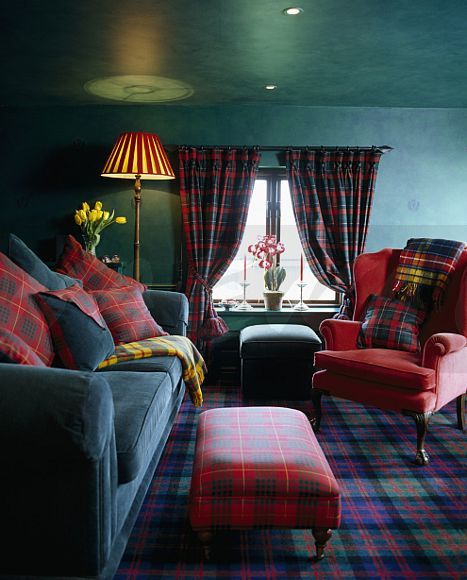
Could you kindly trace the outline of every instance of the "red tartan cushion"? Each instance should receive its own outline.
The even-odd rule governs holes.
[[[425,312],[396,299],[380,296],[370,295],[358,339],[358,348],[384,348],[416,352],[420,351],[419,328],[425,317]]]
[[[107,266],[94,256],[83,249],[81,245],[72,235],[68,235],[65,243],[63,252],[58,261],[56,271],[81,280],[85,290],[104,290],[110,288],[118,288],[132,286],[136,288],[141,292],[147,289],[145,285],[127,276],[118,273]]]
[[[15,264],[6,256],[0,252],[0,326],[6,331],[10,332],[20,338],[42,361],[47,366],[51,364],[54,357],[54,352],[50,332],[45,318],[34,298],[35,293],[48,290]]]
[[[151,315],[143,299],[141,292],[135,288],[129,287],[91,292],[98,304],[101,313],[108,326],[116,344],[121,344],[143,340],[149,338],[168,335],[157,323]]]
[[[46,366],[44,363],[34,351],[21,339],[19,337],[8,331],[0,329],[0,362],[12,363],[28,365],[42,366]]]
[[[43,292],[36,295],[36,299],[48,321],[56,353],[65,368],[84,370],[95,370],[100,363],[114,352],[114,344],[112,336],[100,312],[96,301],[93,296],[77,285],[54,291]]]
[[[320,447],[305,415],[300,411],[278,407],[244,407],[240,408],[218,408],[201,413],[199,417],[189,504],[190,523],[195,530],[227,528],[277,527],[282,528],[312,528],[316,527],[337,528],[340,523],[340,496],[338,484]]]

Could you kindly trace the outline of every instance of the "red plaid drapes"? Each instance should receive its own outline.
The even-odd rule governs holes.
[[[188,272],[185,292],[190,302],[190,314],[188,328],[188,337],[201,348],[203,340],[222,335],[228,330],[224,321],[217,316],[212,301],[212,288],[221,278],[237,253],[243,235],[260,154],[256,149],[205,148],[181,147],[179,151],[180,190],[188,264]]]
[[[287,172],[296,222],[305,255],[312,271],[321,283],[345,295],[344,303],[340,313],[342,317],[351,316],[350,305],[352,286],[352,269],[355,258],[364,250],[376,178],[381,153],[378,149],[364,150],[343,149],[330,151],[322,148],[322,150],[289,150],[286,154]]]

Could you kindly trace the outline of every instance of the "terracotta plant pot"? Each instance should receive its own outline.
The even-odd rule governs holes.
[[[273,291],[265,290],[263,293],[264,302],[266,310],[275,311],[280,311],[282,307],[282,303],[284,294],[284,292],[280,291]]]

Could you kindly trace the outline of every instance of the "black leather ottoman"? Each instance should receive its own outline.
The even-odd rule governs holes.
[[[312,377],[314,370],[314,352],[321,350],[321,340],[312,329],[304,325],[282,324],[266,324],[246,327],[240,333],[241,385],[244,396],[248,398],[260,398],[294,400],[310,399]]]

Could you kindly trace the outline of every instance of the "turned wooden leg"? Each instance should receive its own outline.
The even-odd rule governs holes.
[[[321,405],[321,400],[323,393],[321,390],[312,388],[311,393],[311,398],[314,409],[314,415],[312,419],[311,417],[310,423],[312,427],[314,432],[318,433],[319,432],[322,414]]]
[[[457,397],[457,424],[459,429],[463,431],[465,431],[465,403],[466,395],[465,393]]]
[[[313,528],[312,531],[315,541],[316,551],[316,555],[314,558],[315,561],[318,561],[324,558],[324,551],[327,541],[331,538],[332,534],[332,530],[325,528]]]
[[[415,463],[419,465],[426,465],[429,461],[429,457],[427,453],[424,448],[425,437],[427,432],[428,424],[433,412],[429,411],[424,413],[418,413],[410,411],[407,411],[404,413],[414,418],[417,428],[417,451],[415,459]]]
[[[211,556],[211,545],[213,537],[213,536],[212,532],[208,531],[199,531],[198,530],[197,535],[203,547],[204,552],[204,556],[207,561],[209,561]]]

